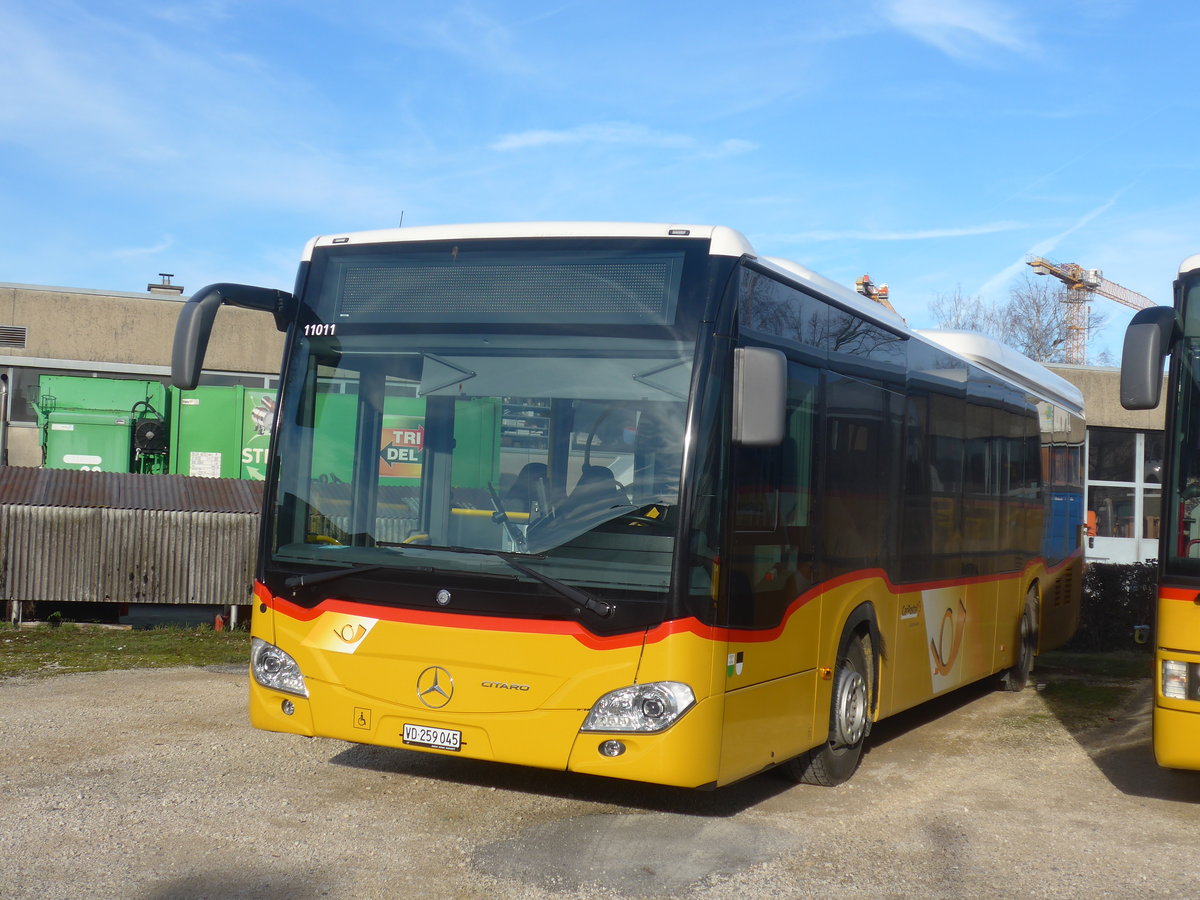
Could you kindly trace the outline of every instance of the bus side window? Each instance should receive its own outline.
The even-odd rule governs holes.
[[[830,373],[826,383],[825,467],[822,482],[822,557],[826,567],[821,575],[825,578],[862,568],[886,567],[890,556],[888,544],[892,473],[897,462],[893,450],[894,426],[888,392],[880,385]]]
[[[734,511],[733,562],[729,575],[730,624],[768,628],[778,623],[789,605],[814,582],[814,545],[813,498],[817,372],[806,367],[789,362],[788,404],[784,439],[778,447],[736,447],[734,459],[733,496]]]

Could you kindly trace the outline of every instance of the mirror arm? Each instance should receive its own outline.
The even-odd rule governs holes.
[[[198,382],[217,310],[225,304],[272,313],[278,330],[285,332],[295,309],[294,297],[289,293],[282,290],[227,283],[219,283],[207,286],[193,294],[183,305],[176,325],[172,353],[172,383],[180,389],[194,389]]]

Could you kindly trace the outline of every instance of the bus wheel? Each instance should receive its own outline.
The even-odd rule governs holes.
[[[1031,586],[1019,625],[1017,640],[1017,656],[1014,665],[1003,674],[1001,681],[1004,690],[1016,692],[1023,691],[1029,682],[1033,667],[1037,644],[1036,625],[1036,588]]]
[[[826,743],[786,763],[784,772],[798,782],[828,786],[840,785],[851,777],[859,764],[865,739],[870,730],[870,707],[874,662],[870,639],[865,636],[852,635],[846,640],[839,655],[834,675],[829,727],[829,737]]]

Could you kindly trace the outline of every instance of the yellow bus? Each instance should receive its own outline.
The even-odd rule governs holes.
[[[1155,629],[1156,687],[1153,711],[1153,744],[1157,762],[1163,767],[1200,770],[1200,508],[1200,384],[1200,254],[1182,262],[1174,288],[1174,307],[1155,307],[1137,312],[1127,329],[1122,357],[1121,401],[1128,409],[1153,409],[1160,400],[1164,361],[1171,359],[1166,407],[1159,564],[1159,587]]]
[[[873,722],[971,682],[1000,675],[1011,690],[1024,688],[1036,653],[1066,641],[1077,625],[1081,564],[1083,419],[1079,391],[1038,365],[977,335],[916,332],[894,313],[794,263],[759,257],[743,235],[724,227],[578,223],[431,226],[328,236],[308,243],[294,293],[222,283],[202,290],[184,305],[176,335],[173,378],[180,387],[196,383],[213,316],[223,302],[268,311],[288,334],[269,467],[252,621],[250,721],[261,729],[686,787],[716,787],[776,767],[802,781],[836,785],[853,775]]]

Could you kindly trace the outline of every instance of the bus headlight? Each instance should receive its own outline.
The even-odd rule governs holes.
[[[256,681],[264,687],[304,697],[308,696],[303,674],[295,660],[281,649],[258,638],[253,638],[251,652],[251,670]]]
[[[1165,697],[1176,699],[1188,699],[1188,666],[1185,662],[1174,660],[1162,660],[1162,692]]]
[[[688,685],[676,682],[659,682],[625,687],[606,694],[594,704],[581,728],[585,732],[630,732],[651,733],[661,731],[671,726],[696,703],[694,693]]]

